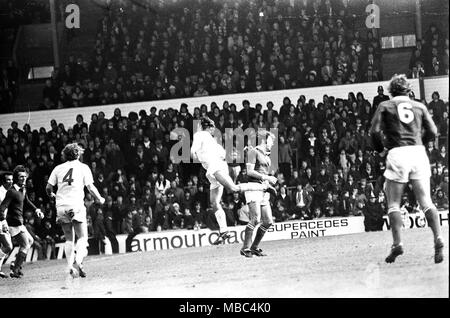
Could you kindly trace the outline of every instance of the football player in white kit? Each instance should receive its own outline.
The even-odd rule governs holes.
[[[9,254],[13,247],[7,221],[6,220],[0,221],[0,278],[5,278],[7,277],[5,273],[1,271],[2,265],[5,257]],[[0,186],[0,203],[3,201],[9,188],[13,185],[13,172],[5,172],[3,175],[4,182],[2,186]],[[5,214],[8,213],[6,209]]]
[[[257,191],[267,191],[276,193],[275,189],[267,183],[243,183],[236,185],[229,175],[228,163],[225,160],[226,153],[222,145],[218,144],[213,135],[215,128],[214,121],[207,117],[202,117],[200,123],[202,130],[195,133],[193,139],[193,143],[191,149],[191,154],[194,159],[199,160],[202,165],[206,170],[206,176],[210,183],[210,201],[219,226],[219,238],[212,244],[216,245],[224,242],[229,236],[227,229],[226,216],[224,211],[220,203],[224,187],[234,192]]]
[[[84,205],[84,187],[86,187],[96,200],[103,204],[105,200],[100,194],[93,183],[93,177],[90,168],[78,160],[84,151],[76,142],[65,146],[62,152],[63,156],[67,161],[55,167],[50,175],[46,189],[48,196],[52,198],[56,198],[57,222],[61,224],[66,240],[64,248],[68,266],[69,273],[74,277],[80,276],[85,278],[86,274],[82,266],[83,259],[87,254],[87,243],[88,235],[87,231],[86,208]],[[74,246],[74,233],[77,237],[77,241]],[[54,189],[57,185],[57,190],[55,196]]]

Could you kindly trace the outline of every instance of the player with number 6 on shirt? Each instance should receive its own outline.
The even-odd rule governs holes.
[[[84,150],[76,142],[65,146],[62,152],[63,159],[67,161],[54,168],[50,175],[46,189],[48,196],[56,199],[57,221],[61,224],[66,240],[64,247],[68,267],[68,271],[72,277],[86,277],[86,273],[83,268],[83,259],[87,255],[88,237],[87,229],[86,208],[84,205],[84,189],[85,185],[88,190],[101,205],[105,200],[100,194],[93,183],[93,177],[90,168],[79,160]],[[54,190],[55,185],[57,187],[56,196]],[[77,238],[76,244],[74,244],[75,239],[74,234]]]
[[[385,154],[387,150],[385,177],[385,188],[389,220],[392,231],[393,243],[390,253],[384,260],[388,263],[393,263],[398,256],[404,253],[401,234],[402,222],[400,203],[405,186],[409,181],[412,185],[414,193],[425,215],[434,237],[434,263],[441,263],[443,259],[443,243],[437,210],[432,202],[430,192],[430,164],[424,146],[428,141],[433,141],[437,133],[437,129],[426,106],[409,98],[411,88],[406,75],[393,75],[389,85],[389,92],[394,97],[390,100],[380,103],[373,117],[370,131],[373,144],[376,151]],[[381,134],[385,136],[384,141]]]

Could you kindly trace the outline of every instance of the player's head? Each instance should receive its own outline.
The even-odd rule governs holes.
[[[258,133],[258,140],[259,144],[264,145],[265,145],[266,149],[266,151],[270,151],[272,148],[275,142],[275,135],[272,133],[268,131],[264,130],[259,130]]]
[[[84,151],[85,150],[76,143],[72,143],[66,145],[63,150],[62,153],[65,158],[65,159],[69,161],[78,160]]]
[[[2,180],[4,188],[7,190],[12,186],[13,182],[13,173],[9,171],[3,173],[3,180]]]
[[[15,167],[13,171],[13,182],[19,186],[19,187],[23,187],[25,185],[28,175],[28,171],[26,167],[22,165],[19,165]]]
[[[200,119],[200,122],[202,130],[210,131],[210,132],[215,129],[215,125],[214,121],[209,118],[210,117],[205,116]]]
[[[408,80],[405,74],[395,74],[391,79],[389,86],[389,91],[390,93],[393,97],[398,96],[409,96],[409,94],[411,90],[411,85]]]

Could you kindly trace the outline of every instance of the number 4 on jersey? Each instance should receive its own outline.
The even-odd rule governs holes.
[[[67,182],[69,185],[70,186],[74,180],[73,180],[72,176],[73,170],[73,168],[70,168],[64,177],[62,181],[65,182]]]

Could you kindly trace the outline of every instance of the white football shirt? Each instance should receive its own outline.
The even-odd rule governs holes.
[[[0,185],[0,204],[4,199],[5,197],[7,192],[6,188],[2,185],[1,187]],[[5,213],[6,216],[7,213],[7,208],[4,213]]]
[[[0,204],[3,201],[6,195],[7,191],[4,187],[3,185],[1,186],[0,187]]]
[[[56,194],[56,207],[82,208],[84,205],[84,187],[93,184],[93,177],[90,168],[85,164],[76,159],[72,161],[68,161],[57,166],[53,170],[49,178],[48,182],[50,185],[58,187]]]
[[[216,140],[209,132],[205,131],[199,131],[194,134],[192,147],[191,148],[191,152],[195,153],[203,167],[207,170],[211,163],[212,162],[223,161],[225,158],[225,150],[222,146],[218,144]]]

